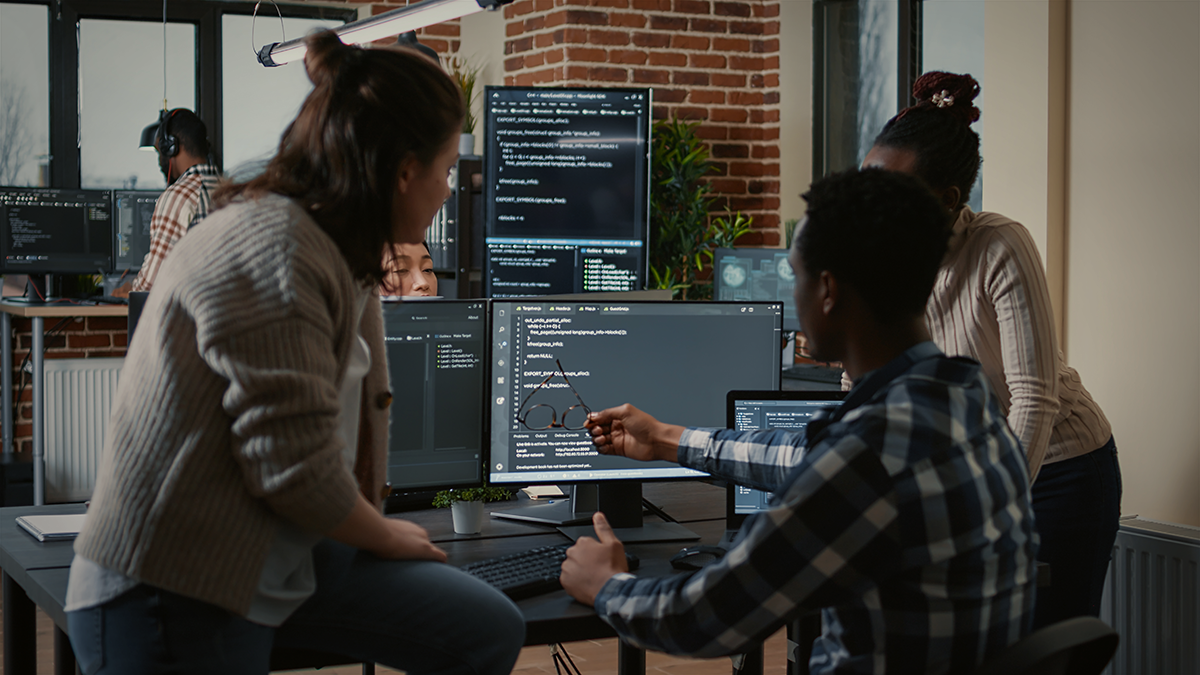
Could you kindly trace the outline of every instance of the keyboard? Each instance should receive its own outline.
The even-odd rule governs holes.
[[[535,548],[515,554],[493,558],[462,566],[462,570],[486,582],[504,593],[514,601],[555,591],[561,588],[560,578],[562,562],[566,559],[566,551],[573,544],[562,544]],[[637,569],[639,560],[636,556],[626,552],[626,558],[630,570]]]
[[[127,305],[129,302],[127,297],[118,297],[106,295],[99,295],[87,298],[87,300],[93,301],[97,304],[116,304]]]
[[[782,369],[781,375],[785,378],[811,381],[832,384],[841,384],[843,369],[815,364],[797,364]]]

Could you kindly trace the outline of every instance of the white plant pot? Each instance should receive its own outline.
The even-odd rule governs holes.
[[[484,516],[484,502],[472,501],[456,501],[451,506],[454,530],[458,534],[475,534],[482,531]]]
[[[474,150],[475,138],[474,134],[463,133],[460,137],[459,147],[458,151],[461,156],[472,156],[475,154]]]

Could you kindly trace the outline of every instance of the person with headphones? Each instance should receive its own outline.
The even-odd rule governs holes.
[[[127,295],[129,291],[149,291],[165,258],[187,230],[206,216],[211,208],[211,195],[217,188],[220,175],[211,154],[206,125],[193,111],[182,108],[162,112],[155,141],[160,167],[167,182],[167,188],[158,199],[151,220],[151,244],[138,274],[131,284],[117,289],[113,295]]]

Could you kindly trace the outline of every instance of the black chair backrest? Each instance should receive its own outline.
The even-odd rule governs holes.
[[[137,324],[139,320],[147,298],[150,292],[144,292],[130,291],[128,298],[128,331],[127,344],[131,342]]]
[[[1119,641],[1117,632],[1099,619],[1092,617],[1076,617],[1045,627],[1019,640],[973,673],[973,675],[1099,675],[1113,657]]]

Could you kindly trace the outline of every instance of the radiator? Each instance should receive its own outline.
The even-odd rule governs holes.
[[[91,358],[87,359],[48,359],[44,362],[45,432],[45,487],[46,503],[78,502],[90,499],[94,485],[99,458],[105,441],[111,403],[115,395],[123,358]]]
[[[1164,523],[1135,517],[1122,522],[1116,541],[1101,608],[1101,619],[1115,628],[1120,635],[1120,645],[1106,673],[1113,675],[1174,674],[1200,673],[1200,528]]]

